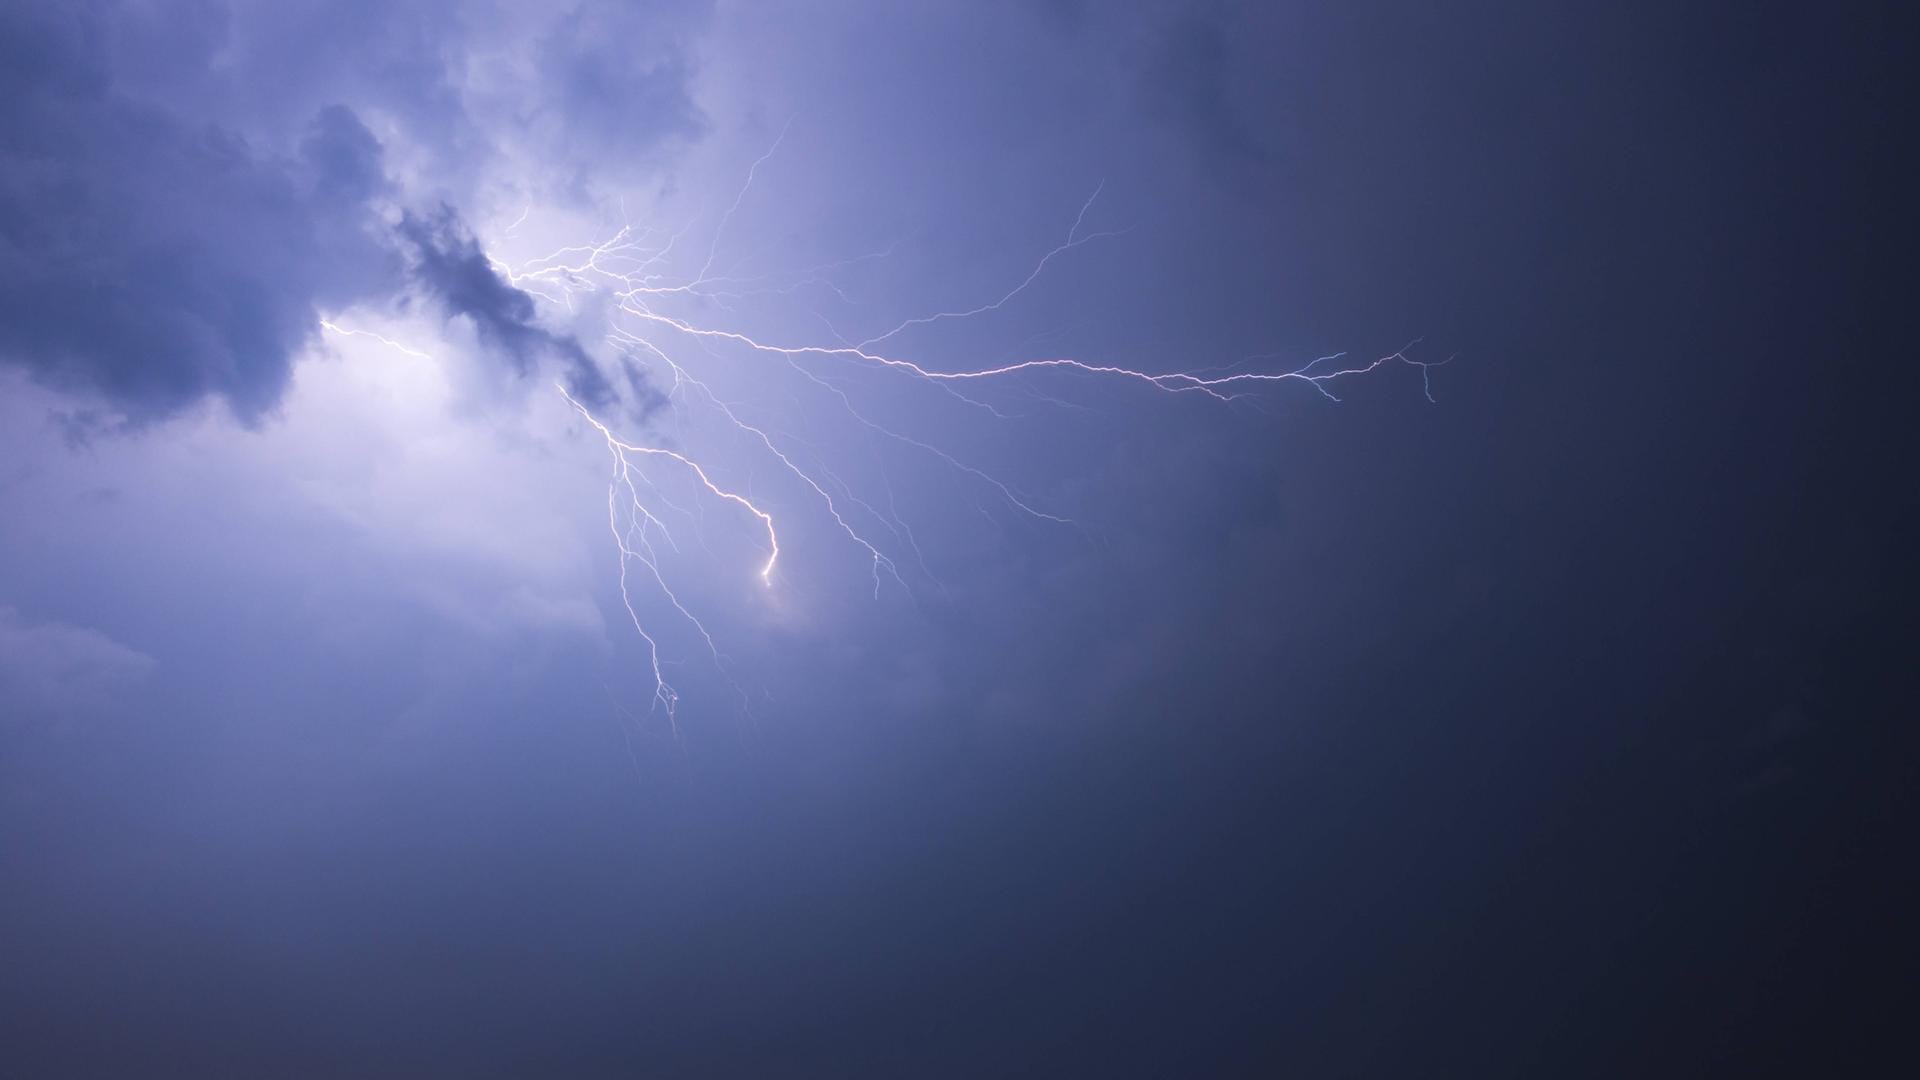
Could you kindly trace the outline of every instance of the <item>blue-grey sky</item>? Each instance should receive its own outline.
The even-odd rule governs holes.
[[[1895,303],[1895,18],[1673,5],[1082,3],[0,2],[0,1076],[1684,1075],[1789,1062],[1853,1071],[1894,1034],[1896,827],[1913,792],[1910,686],[1892,675],[1907,619],[1887,583],[1910,541],[1877,313]],[[635,510],[603,438],[561,389],[648,460]],[[1197,380],[1361,365],[1406,356],[1334,382]],[[843,351],[785,355],[702,332]]]

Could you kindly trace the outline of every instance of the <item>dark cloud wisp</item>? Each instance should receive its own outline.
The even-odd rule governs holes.
[[[577,339],[538,326],[534,298],[501,278],[455,210],[444,205],[431,214],[404,213],[397,231],[413,255],[412,278],[421,290],[438,302],[449,315],[469,319],[482,339],[506,357],[522,375],[532,371],[543,356],[555,357],[565,369],[570,393],[588,405],[602,405],[613,397],[612,389]]]

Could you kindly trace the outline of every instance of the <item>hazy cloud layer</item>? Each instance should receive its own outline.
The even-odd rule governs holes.
[[[1903,100],[1856,92],[1906,68],[1892,25],[1783,11],[1734,21],[1695,6],[974,0],[671,3],[496,0],[0,0],[0,1072],[30,1076],[997,1076],[1016,1061],[1052,1075],[1763,1073],[1804,1037],[1817,1075],[1899,1012],[1841,975],[1890,940],[1834,898],[1871,895],[1896,926],[1913,905],[1848,866],[1906,866],[1905,804],[1852,781],[1908,770],[1897,581],[1913,544],[1883,526],[1907,399],[1848,369],[1891,354],[1861,316],[1901,290],[1903,177],[1868,175]],[[992,302],[1062,240],[1095,187],[1079,245],[998,310],[911,327],[886,345],[943,369],[1039,355],[1164,368],[1284,367],[1336,349],[1460,348],[1429,401],[1406,369],[1342,385],[1337,405],[1296,384],[1231,403],[1062,372],[940,390],[869,365],[770,356],[662,330],[660,348],[695,378],[658,409],[598,414],[636,440],[684,451],[779,518],[779,570],[752,519],[661,459],[637,476],[663,527],[612,531],[607,448],[549,384],[614,371],[605,299],[556,271],[537,303],[510,286],[552,251],[617,235],[680,245],[647,272],[726,279],[647,298],[667,314],[789,343],[860,340],[914,316]],[[913,583],[881,582],[820,497],[717,411],[718,400],[787,449]],[[650,542],[674,594],[629,558],[627,591],[682,699],[670,724],[619,585],[621,542]],[[1027,519],[978,478],[850,418],[846,406],[1005,481],[1079,527]],[[91,408],[136,430],[71,447],[58,416]],[[1862,64],[1847,37],[1887,43]]]
[[[128,689],[150,674],[156,666],[154,659],[93,629],[58,622],[30,620],[11,607],[0,606],[0,716],[18,719],[67,718],[89,714],[109,706]]]

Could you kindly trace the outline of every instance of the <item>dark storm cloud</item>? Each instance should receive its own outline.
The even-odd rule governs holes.
[[[510,103],[531,90],[511,76],[471,87],[450,77],[462,52],[489,34],[513,44],[518,29],[445,17],[441,47],[422,48],[426,13],[387,14],[383,6],[238,8],[203,3],[164,19],[138,4],[27,4],[0,11],[0,360],[23,368],[44,385],[94,398],[132,425],[165,418],[208,398],[220,398],[242,421],[255,422],[277,404],[289,384],[291,364],[317,332],[320,313],[424,291],[454,315],[465,316],[521,373],[548,356],[559,361],[582,400],[604,401],[609,389],[578,341],[537,327],[533,299],[494,276],[457,209],[408,214],[402,208],[455,199],[482,162],[524,152],[480,137],[474,113],[511,113],[543,164],[581,160],[552,141],[631,152],[698,126],[674,32],[653,34],[651,60],[620,67],[615,55],[635,41],[582,16],[564,17],[530,43],[541,69],[570,73],[540,84],[524,112]],[[429,148],[402,191],[369,122]]]
[[[511,285],[498,274],[456,212],[444,205],[431,215],[405,214],[397,231],[411,247],[415,260],[412,273],[418,285],[451,315],[470,319],[481,338],[507,357],[521,374],[529,373],[543,356],[558,358],[567,373],[570,393],[589,405],[603,404],[612,397],[611,388],[577,340],[537,326],[533,297]]]
[[[306,137],[289,156],[266,152],[233,131],[183,120],[117,92],[99,47],[105,27],[94,14],[16,8],[0,15],[0,39],[9,43],[0,120],[0,354],[53,386],[97,393],[133,421],[168,415],[206,396],[223,397],[243,420],[256,418],[275,403],[287,384],[289,359],[315,329],[315,310],[392,286],[396,267],[378,232],[372,204],[383,188],[379,145],[351,111],[335,106],[306,119]]]

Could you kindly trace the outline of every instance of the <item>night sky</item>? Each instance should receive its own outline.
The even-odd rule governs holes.
[[[1867,5],[958,2],[886,3],[0,0],[0,1077],[1341,1076],[1904,1075],[1913,1065],[1916,768],[1911,465],[1911,205],[1902,16]],[[661,586],[609,529],[609,446],[561,389],[625,441],[682,455],[779,522],[777,571],[755,518],[655,455],[641,484]],[[946,381],[843,353],[777,354],[700,328],[782,345],[864,349],[949,374],[1046,360],[1197,378],[1388,363],[1334,381],[1235,381],[1222,397],[1060,363]],[[580,260],[619,237],[635,245],[618,284]]]

